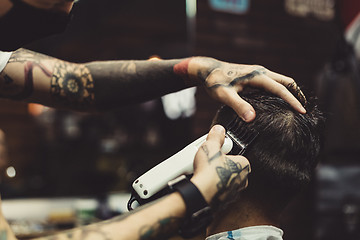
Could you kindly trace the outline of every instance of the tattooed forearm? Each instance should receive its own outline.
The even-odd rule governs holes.
[[[176,230],[180,223],[180,218],[170,217],[164,219],[160,219],[157,223],[153,225],[149,225],[141,227],[139,232],[140,238],[141,240],[156,239],[166,239],[176,233]]]
[[[89,239],[106,240],[112,240],[112,239],[106,231],[100,227],[94,225],[91,225],[87,226],[76,229],[65,231],[55,235],[46,236],[38,239],[36,240],[85,240]]]
[[[111,219],[82,227],[62,232],[58,234],[49,236],[42,238],[44,240],[55,240],[59,239],[64,240],[80,240],[95,239],[102,240],[125,239],[166,239],[170,236],[177,233],[177,230],[181,222],[181,218],[169,216],[159,220],[153,220],[148,219],[148,224],[141,225],[135,220],[130,218],[134,216],[134,215],[139,214],[143,211],[148,209],[162,201],[165,198],[161,198],[139,207],[127,213],[125,213]],[[156,217],[156,212],[153,213]]]
[[[38,67],[45,75],[49,77],[51,76],[51,72],[43,65],[41,63],[31,62],[29,61],[25,63],[24,70],[24,87],[22,91],[16,95],[10,97],[11,99],[18,100],[23,100],[28,98],[32,95],[34,86],[33,85],[33,72],[35,67]]]
[[[21,63],[30,61],[38,63],[46,59],[51,59],[51,57],[46,55],[35,52],[25,49],[19,49],[12,54],[8,62],[9,63]]]
[[[184,79],[181,76],[174,73],[174,65],[180,62],[180,60],[143,61],[139,60],[134,61],[118,61],[96,62],[89,63],[85,65],[89,70],[95,83],[94,88],[96,99],[96,105],[98,109],[111,108],[115,108],[125,104],[137,103],[158,97],[171,92],[177,91],[185,87]]]
[[[0,95],[1,97],[10,98],[13,96],[17,95],[22,89],[16,84],[14,82],[13,78],[4,72],[0,74]]]
[[[13,98],[22,100],[29,97],[33,90],[34,75],[33,71],[35,67],[40,68],[45,75],[50,78],[50,96],[52,97],[54,105],[69,106],[76,109],[85,109],[92,105],[94,98],[94,83],[89,71],[84,65],[76,64],[71,63],[52,58],[48,56],[23,49],[21,49],[13,54],[8,63],[20,62],[25,63],[24,67],[25,75],[23,92]],[[52,60],[53,64],[53,69],[49,70],[44,63],[47,60]]]
[[[173,69],[175,74],[176,74],[182,77],[184,80],[186,84],[191,84],[190,81],[189,75],[188,71],[189,63],[190,62],[192,58],[188,58],[174,65]]]
[[[8,62],[10,65],[14,63],[21,64],[19,68],[14,70],[12,74],[16,76],[16,79],[4,71],[0,76],[0,93],[2,97],[4,97],[16,100],[23,100],[28,98],[32,95],[34,86],[33,79],[33,73],[35,69],[40,69],[41,72],[48,77],[50,77],[51,73],[49,69],[45,65],[41,63],[37,57],[44,56],[40,54],[31,54],[33,52],[21,49],[12,54]],[[23,77],[20,77],[22,79],[18,79],[21,72],[23,72]]]
[[[48,56],[23,49],[19,49],[13,53],[6,67],[0,77],[0,96],[18,100],[36,101],[46,105],[63,107],[67,107],[72,109],[85,110],[92,108],[94,100],[94,81],[89,71],[85,65],[71,63],[59,60]]]
[[[61,105],[79,109],[86,109],[91,107],[94,101],[94,82],[92,77],[88,69],[83,65],[77,64],[73,64],[61,61],[57,61],[54,66],[54,70],[51,79],[51,84],[50,93],[54,100],[57,104],[61,103]]]

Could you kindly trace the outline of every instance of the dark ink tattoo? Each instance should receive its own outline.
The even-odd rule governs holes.
[[[19,86],[15,84],[13,79],[8,75],[6,73],[2,72],[0,75],[0,96],[6,98],[10,98],[10,97],[15,95],[18,94],[19,90]]]
[[[69,239],[71,239],[73,236],[73,232],[69,232],[66,234]]]
[[[223,154],[221,153],[223,152],[219,151],[218,152],[208,159],[208,161],[209,163],[214,160],[218,158]]]
[[[249,165],[243,168],[240,163],[236,163],[230,159],[226,157],[224,167],[217,167],[216,170],[220,180],[217,185],[218,191],[214,197],[212,201],[212,205],[217,206],[219,201],[219,200],[223,200],[232,196],[236,193],[242,189],[248,184],[246,179],[249,172]],[[230,193],[226,197],[224,193],[226,189]]]
[[[51,84],[50,93],[56,100],[60,101],[65,105],[70,105],[73,107],[86,108],[93,104],[94,100],[94,82],[92,77],[88,69],[83,65],[76,65],[61,61],[55,62],[54,71],[51,80]]]
[[[140,238],[141,240],[154,239],[166,239],[172,235],[174,234],[175,227],[174,226],[178,225],[180,222],[180,218],[173,217],[169,217],[164,219],[160,219],[156,224],[149,226],[144,226],[140,228]]]
[[[261,68],[253,71],[243,76],[237,77],[234,79],[228,84],[227,85],[223,84],[215,84],[207,87],[210,89],[214,89],[220,87],[232,87],[236,85],[240,82],[242,82],[250,80],[259,75],[265,74],[266,73],[266,69],[265,68]],[[229,72],[228,73],[229,75]],[[231,73],[232,75],[232,72]]]
[[[13,79],[9,75],[5,74],[2,77],[4,83],[1,90],[3,93],[3,97],[10,98],[16,100],[22,100],[26,99],[32,95],[33,91],[33,71],[35,67],[40,68],[43,73],[50,78],[51,72],[40,62],[40,57],[45,58],[47,57],[41,54],[35,53],[31,51],[23,49],[19,49],[12,54],[8,62],[9,63],[25,63],[24,70],[24,85],[23,89],[19,91],[19,86],[15,84]]]
[[[204,69],[200,69],[197,71],[197,75],[199,79],[207,79],[207,78],[211,73],[212,71],[221,66],[221,63],[216,61],[214,62],[215,61],[208,59],[210,60],[202,60],[207,62],[207,64],[206,64],[208,67]],[[206,81],[205,82],[206,84]]]
[[[12,96],[11,95],[11,99],[18,100],[22,100],[26,99],[31,96],[31,95],[33,92],[33,71],[34,67],[39,67],[45,75],[49,77],[51,76],[51,72],[46,69],[47,68],[40,63],[38,63],[29,61],[25,63],[24,72],[25,73],[24,88],[19,94]]]
[[[206,145],[202,145],[204,146],[201,146],[201,148],[205,153],[208,158],[209,156],[209,151],[207,146]]]
[[[7,86],[8,85],[14,82],[13,78],[12,80],[11,77],[5,74],[3,77],[4,78],[4,82]]]

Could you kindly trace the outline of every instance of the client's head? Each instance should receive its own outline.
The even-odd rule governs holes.
[[[257,91],[240,96],[253,106],[256,112],[256,116],[255,120],[249,123],[239,120],[237,125],[243,129],[254,129],[260,133],[243,155],[248,158],[252,170],[249,176],[249,183],[247,189],[239,193],[239,201],[249,201],[263,209],[262,210],[268,214],[279,213],[295,195],[306,185],[310,182],[313,171],[317,165],[321,142],[321,136],[324,119],[321,113],[314,104],[310,101],[306,103],[307,114],[298,113],[290,105],[280,98],[264,92]],[[224,106],[219,110],[214,119],[213,124],[221,124],[226,128],[227,124],[232,120],[239,117],[231,108]]]

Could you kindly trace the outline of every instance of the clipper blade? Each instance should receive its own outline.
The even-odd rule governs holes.
[[[232,149],[229,153],[229,155],[243,155],[249,146],[256,138],[259,134],[257,130],[249,128],[248,127],[247,129],[245,124],[241,124],[242,120],[238,117],[235,117],[228,125],[227,123],[226,130],[227,128],[226,135],[236,144],[234,144]]]

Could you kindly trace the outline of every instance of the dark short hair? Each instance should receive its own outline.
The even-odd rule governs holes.
[[[265,92],[257,91],[240,96],[253,106],[256,112],[256,117],[254,121],[247,123],[241,120],[238,121],[238,127],[248,129],[254,129],[260,133],[246,151],[244,155],[249,160],[252,171],[249,176],[249,183],[248,188],[243,192],[255,200],[262,201],[266,201],[270,204],[275,204],[281,208],[288,203],[293,196],[306,185],[310,182],[311,177],[318,162],[320,150],[322,143],[322,135],[324,124],[324,118],[322,113],[318,109],[312,98],[308,100],[305,107],[307,111],[306,114],[302,114],[293,109],[289,104],[282,99],[278,97]],[[228,106],[223,106],[217,113],[212,124],[220,124],[225,127],[233,118],[239,118],[235,112]]]

